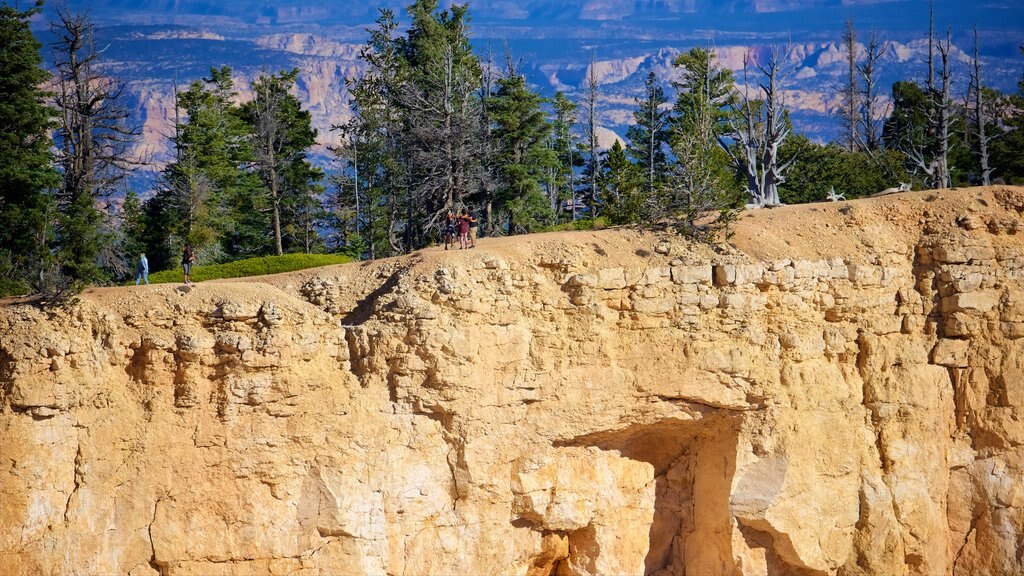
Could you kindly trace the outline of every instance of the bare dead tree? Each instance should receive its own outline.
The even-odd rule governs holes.
[[[911,134],[902,135],[895,146],[906,158],[913,172],[923,174],[929,187],[936,189],[948,188],[950,184],[950,168],[948,163],[950,144],[950,129],[953,103],[950,97],[952,74],[950,63],[951,43],[951,31],[947,30],[947,40],[935,42],[933,15],[930,10],[929,31],[929,56],[923,110],[927,123],[921,134],[914,126]],[[937,50],[939,56],[938,81],[936,79],[935,54]]]
[[[50,24],[56,38],[53,45],[57,84],[54,105],[58,112],[58,123],[54,138],[56,145],[55,159],[62,173],[62,184],[56,195],[59,218],[58,234],[61,247],[62,272],[80,281],[101,280],[100,267],[105,265],[99,256],[114,239],[103,228],[104,215],[98,201],[111,195],[126,178],[132,166],[144,163],[142,159],[133,157],[131,149],[140,131],[127,126],[129,112],[123,104],[124,85],[102,75],[98,64],[103,51],[95,45],[93,25],[86,15],[71,12],[62,2],[56,8],[56,20]]]
[[[968,93],[968,110],[971,115],[972,135],[978,145],[978,159],[982,185],[987,186],[991,185],[991,178],[992,168],[989,163],[989,144],[996,138],[996,134],[988,132],[986,124],[992,119],[987,108],[984,86],[982,79],[977,26],[974,26],[974,46],[969,88]]]
[[[933,88],[932,93],[933,122],[935,130],[937,148],[935,178],[935,188],[944,189],[951,185],[950,176],[949,156],[950,142],[950,129],[953,103],[950,96],[951,84],[951,68],[949,60],[951,51],[951,30],[947,29],[947,37],[945,43],[938,41],[938,49],[941,61],[940,78],[940,84],[937,89]]]
[[[883,56],[889,49],[889,45],[880,41],[877,32],[871,32],[864,50],[863,62],[856,67],[860,82],[860,120],[859,144],[862,149],[870,153],[880,148],[882,143],[882,121],[888,114],[880,109],[880,95],[877,83],[878,64]]]
[[[853,19],[846,20],[846,26],[842,38],[842,43],[846,53],[847,76],[841,92],[841,105],[840,116],[847,150],[854,151],[858,145],[859,136],[858,132],[861,103],[860,102],[861,94],[857,87],[858,53],[856,35]]]
[[[65,4],[59,4],[56,11],[57,19],[51,26],[57,37],[54,47],[58,86],[54,103],[59,113],[57,161],[63,171],[64,183],[60,194],[63,201],[72,202],[82,196],[101,198],[110,194],[127,175],[130,167],[141,163],[141,159],[134,158],[130,152],[140,132],[126,125],[130,114],[123,104],[124,85],[102,75],[96,66],[103,52],[95,46],[93,25],[86,15],[69,12]]]
[[[598,180],[601,170],[600,146],[597,132],[598,128],[597,110],[600,88],[597,74],[595,56],[592,52],[586,79],[586,85],[582,110],[584,117],[583,125],[588,154],[587,169],[589,192],[589,202],[590,214],[592,218],[597,217],[597,200]],[[572,202],[572,219],[577,220],[575,197]]]
[[[780,156],[780,147],[791,131],[787,116],[784,91],[782,87],[790,71],[785,68],[778,47],[772,47],[768,63],[752,64],[762,77],[757,84],[760,99],[752,95],[750,74],[751,56],[749,51],[744,57],[743,90],[734,109],[736,114],[730,121],[730,131],[723,137],[719,137],[720,145],[729,155],[734,165],[745,177],[753,205],[759,207],[777,206],[781,204],[777,187],[786,181],[786,175],[796,159],[795,155],[784,161]]]

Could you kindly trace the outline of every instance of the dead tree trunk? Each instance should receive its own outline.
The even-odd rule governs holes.
[[[952,110],[952,102],[950,97],[951,79],[951,69],[949,60],[951,48],[951,33],[948,29],[946,43],[939,42],[938,46],[941,62],[940,78],[941,82],[934,99],[937,150],[935,182],[936,188],[943,189],[951,186],[949,160],[950,136],[950,129]]]
[[[865,47],[863,63],[857,67],[861,85],[860,114],[860,147],[864,150],[869,152],[877,150],[881,147],[881,140],[880,119],[887,115],[879,110],[879,92],[877,84],[877,66],[882,56],[888,49],[888,45],[880,42],[877,33],[872,32]]]
[[[744,89],[740,96],[735,118],[730,122],[731,128],[726,138],[719,138],[720,144],[730,157],[733,163],[746,177],[753,205],[760,207],[781,206],[778,186],[784,183],[788,172],[796,158],[795,156],[784,161],[781,157],[781,146],[791,131],[786,115],[784,84],[786,72],[777,48],[772,48],[769,63],[754,65],[763,77],[758,83],[761,99],[754,99],[750,92],[750,82],[748,71],[751,64],[749,52],[744,60]],[[739,147],[739,154],[735,151],[732,143]]]
[[[987,186],[991,185],[991,178],[992,168],[989,163],[989,144],[993,139],[993,135],[988,134],[986,125],[989,119],[986,108],[984,89],[981,73],[977,27],[974,27],[974,48],[969,91],[969,107],[973,108],[973,136],[976,140],[978,148],[978,160],[982,186]]]
[[[849,19],[846,23],[846,27],[841,40],[846,51],[847,65],[847,78],[842,90],[842,108],[840,112],[845,139],[846,150],[853,152],[858,145],[859,110],[860,106],[859,99],[860,94],[857,88],[857,46],[853,20]]]
[[[597,197],[598,179],[601,169],[599,145],[597,130],[597,102],[599,94],[599,84],[596,71],[596,61],[592,53],[588,69],[584,108],[586,117],[585,124],[585,129],[587,133],[589,159],[588,166],[590,218],[597,218]],[[573,198],[573,220],[576,221],[576,202]]]

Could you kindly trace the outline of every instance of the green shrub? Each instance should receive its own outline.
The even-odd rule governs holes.
[[[25,281],[0,278],[0,297],[17,296],[23,295],[29,293],[31,290],[30,286]]]
[[[281,256],[271,256],[254,258],[207,266],[193,266],[191,277],[193,281],[198,282],[211,280],[276,274],[311,268],[352,262],[351,258],[343,255],[321,254],[286,254]],[[183,282],[183,272],[180,268],[150,274],[149,279],[151,284]]]

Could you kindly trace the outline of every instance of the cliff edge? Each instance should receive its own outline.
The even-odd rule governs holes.
[[[70,310],[48,312],[13,303],[0,307],[0,574],[240,575],[244,574],[797,575],[1024,574],[1024,188],[996,187],[896,195],[860,201],[797,206],[743,214],[729,250],[719,253],[668,234],[620,229],[487,240],[469,251],[425,250],[407,257],[241,281],[89,290]]]

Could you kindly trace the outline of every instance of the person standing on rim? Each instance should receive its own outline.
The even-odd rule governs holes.
[[[450,249],[448,248],[454,246],[457,234],[457,226],[455,216],[452,211],[448,211],[443,231],[445,251]]]
[[[469,228],[469,238],[470,248],[475,248],[477,238],[479,223],[477,219],[470,213],[468,214]]]
[[[148,265],[148,261],[146,256],[143,252],[138,259],[136,270],[136,286],[139,286],[140,281],[144,280],[146,285],[149,285],[148,278],[148,274],[149,270]]]
[[[460,249],[465,249],[469,248],[469,241],[468,239],[470,226],[468,213],[466,209],[462,208],[461,214],[458,218],[459,236]]]
[[[195,252],[190,244],[186,244],[182,252],[182,259],[181,263],[184,271],[184,282],[186,285],[192,283],[190,279],[192,266],[196,259]]]

